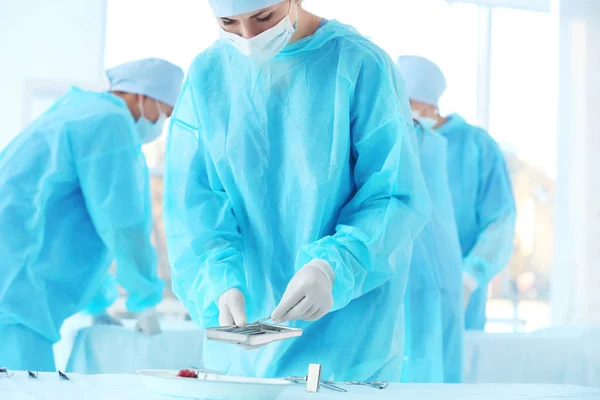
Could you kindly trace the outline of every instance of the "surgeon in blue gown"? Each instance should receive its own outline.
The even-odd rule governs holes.
[[[341,380],[400,379],[403,355],[404,297],[413,244],[430,214],[431,205],[420,169],[413,125],[406,92],[393,63],[384,52],[348,25],[322,19],[305,11],[298,0],[211,0],[211,4],[221,31],[221,39],[194,59],[173,117],[166,148],[164,217],[174,291],[185,304],[195,322],[201,326],[240,325],[269,316],[276,322],[303,329],[303,336],[247,351],[229,344],[205,341],[204,367],[229,373],[263,377],[305,376],[310,362],[323,365],[323,378]]]
[[[464,320],[462,274],[462,255],[454,215],[452,199],[448,182],[447,165],[447,140],[440,135],[416,122],[415,127],[419,144],[422,171],[432,203],[432,214],[431,218],[415,242],[405,302],[406,330],[405,359],[402,372],[402,381],[409,383],[458,383],[462,382],[463,358],[463,338]]]
[[[483,330],[486,322],[486,305],[488,284],[498,273],[504,269],[512,253],[516,215],[515,203],[509,175],[503,155],[498,145],[486,131],[469,124],[456,113],[445,118],[439,114],[438,103],[446,88],[446,80],[441,70],[431,61],[419,56],[402,56],[398,60],[397,64],[401,74],[405,80],[410,100],[411,107],[416,118],[425,126],[433,129],[448,140],[448,170],[450,186],[463,258],[463,284],[466,309],[465,320],[465,329],[476,330]]]
[[[127,307],[132,312],[146,315],[162,298],[163,282],[158,278],[155,252],[149,240],[152,227],[149,176],[141,145],[160,136],[164,121],[170,115],[181,88],[183,73],[179,67],[160,59],[146,59],[125,64],[107,71],[112,91],[104,93],[91,92],[73,88],[16,137],[0,155],[0,330],[0,365],[15,370],[51,371],[55,369],[52,346],[59,338],[59,331],[64,320],[83,309],[98,292],[113,260],[117,263],[117,280],[129,293]]]

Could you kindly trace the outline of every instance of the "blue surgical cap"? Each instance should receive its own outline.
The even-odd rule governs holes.
[[[165,60],[154,58],[149,58],[126,63],[105,71],[110,83],[110,91],[119,91],[144,95],[174,107],[180,92],[184,76],[183,70],[179,67]]]
[[[437,107],[440,99],[447,87],[446,80],[443,73],[439,67],[431,61],[425,58],[417,56],[402,56],[398,58],[397,65],[398,69],[404,80],[409,98],[418,101]]]
[[[208,0],[213,10],[214,16],[218,18],[235,16],[258,10],[269,7],[278,3],[280,3],[287,0]]]

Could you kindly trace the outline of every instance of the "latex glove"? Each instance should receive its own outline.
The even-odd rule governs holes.
[[[247,322],[245,299],[244,294],[239,289],[235,288],[227,291],[222,295],[220,297],[218,301],[219,317],[219,324],[222,326],[233,326],[244,327]]]
[[[111,316],[107,313],[102,313],[104,314],[98,315],[93,317],[93,325],[97,325],[116,326],[123,326],[123,324],[117,319]]]
[[[477,282],[472,276],[467,273],[463,272],[463,284],[464,302],[464,306],[465,310],[467,309],[470,299],[471,296],[476,289],[477,287]]]
[[[299,270],[289,283],[280,303],[274,311],[272,315],[273,322],[277,323],[295,320],[315,321],[326,315],[333,306],[334,301],[332,291],[334,279],[334,273],[332,268],[326,260],[314,259]]]
[[[162,333],[162,332],[158,318],[158,314],[154,308],[150,308],[143,311],[137,315],[137,319],[136,330],[146,335],[156,335]]]

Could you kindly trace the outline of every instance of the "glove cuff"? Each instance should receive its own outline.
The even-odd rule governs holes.
[[[322,271],[327,277],[329,280],[332,288],[335,280],[335,276],[334,271],[330,264],[325,260],[319,259],[314,259],[309,262],[306,266],[310,266],[315,267]]]

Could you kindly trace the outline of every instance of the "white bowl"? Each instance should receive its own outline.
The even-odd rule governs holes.
[[[177,377],[178,371],[168,370],[141,370],[136,372],[148,390],[158,394],[183,398],[209,400],[275,400],[284,389],[295,384],[281,379],[267,379],[240,377],[214,374],[200,374],[200,379]]]

